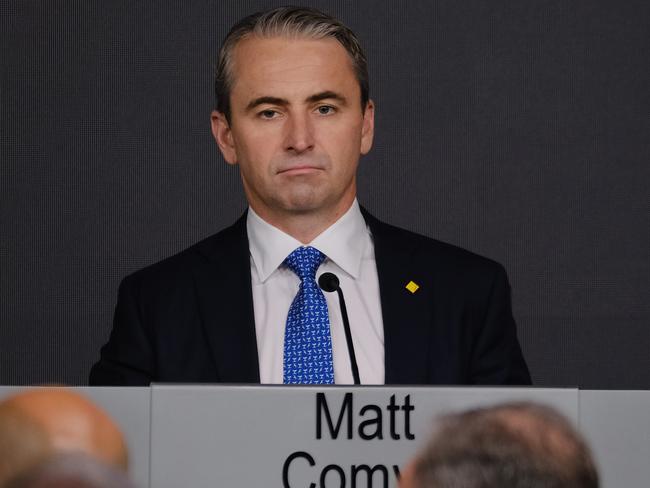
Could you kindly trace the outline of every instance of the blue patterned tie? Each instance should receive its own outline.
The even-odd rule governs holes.
[[[285,259],[284,264],[294,272],[301,280],[298,292],[290,307],[286,324],[284,348],[284,384],[334,384],[334,377],[331,340],[327,304],[324,296],[315,279],[316,270],[324,260],[326,256],[316,249],[310,246],[297,248]]]

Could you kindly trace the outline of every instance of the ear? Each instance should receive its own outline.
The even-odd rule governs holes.
[[[363,118],[363,122],[361,138],[361,154],[364,155],[368,153],[372,147],[374,135],[374,101],[369,100],[364,111]]]
[[[417,485],[415,477],[415,473],[416,469],[415,460],[411,460],[405,467],[401,469],[398,481],[398,488],[415,488]]]
[[[223,156],[227,163],[233,165],[237,164],[237,156],[234,144],[230,125],[223,113],[213,110],[211,113],[211,127],[213,136]]]

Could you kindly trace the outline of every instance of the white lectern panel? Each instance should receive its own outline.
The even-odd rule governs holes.
[[[395,487],[397,471],[426,439],[431,430],[433,417],[437,414],[512,400],[532,400],[555,406],[576,424],[578,420],[578,391],[569,389],[519,388],[341,387],[181,386],[157,385],[152,388],[151,463],[151,486],[157,488],[177,488],[182,485],[197,488],[213,488],[217,486],[305,488],[310,487]]]
[[[579,417],[580,429],[587,439],[598,462],[602,488],[622,487],[627,488],[647,488],[650,484],[650,391],[585,391],[580,391]]]

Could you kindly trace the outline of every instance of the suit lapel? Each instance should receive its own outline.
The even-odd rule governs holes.
[[[428,384],[430,344],[432,290],[428,284],[432,283],[431,270],[425,271],[417,260],[418,246],[416,236],[381,222],[362,209],[364,217],[373,235],[376,263],[379,281],[384,332],[385,364],[385,384]],[[411,281],[420,286],[414,293],[405,287]]]
[[[195,269],[196,290],[203,321],[203,325],[216,367],[219,382],[230,383],[260,383],[251,285],[249,249],[246,228],[246,212],[235,224],[221,232],[216,236],[201,243],[198,250],[207,260],[207,264],[199,266]]]

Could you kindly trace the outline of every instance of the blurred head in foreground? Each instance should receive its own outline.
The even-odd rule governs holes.
[[[38,388],[13,395],[0,403],[0,487],[10,478],[42,462],[53,454],[60,452],[80,451],[123,470],[127,470],[128,458],[126,444],[120,431],[107,414],[83,396],[63,388]]]
[[[28,470],[12,480],[7,484],[5,488],[134,488],[133,484],[122,470],[104,463],[86,454],[77,452],[78,453],[65,453],[56,455]]]
[[[597,488],[599,484],[597,472],[589,450],[583,439],[564,417],[551,408],[529,403],[516,403],[487,408],[483,408],[441,417],[436,430],[428,445],[402,473],[399,488]]]

